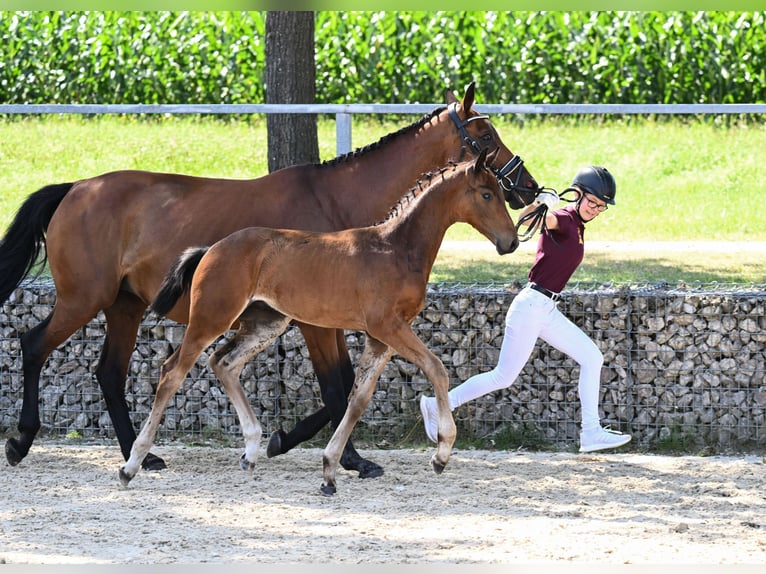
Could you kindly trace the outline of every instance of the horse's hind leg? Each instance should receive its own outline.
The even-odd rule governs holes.
[[[23,361],[23,382],[24,386],[22,407],[19,418],[18,429],[20,433],[18,438],[11,437],[6,441],[5,452],[7,460],[11,466],[15,466],[27,455],[37,433],[41,427],[39,412],[39,383],[40,373],[48,354],[41,350],[39,342],[46,327],[51,320],[50,314],[45,320],[26,333],[21,336],[21,346]]]
[[[349,396],[348,406],[344,416],[324,451],[323,458],[323,471],[324,481],[321,487],[322,494],[331,495],[336,492],[336,469],[341,456],[342,447],[347,443],[348,438],[370,402],[376,383],[383,369],[394,351],[387,345],[368,335],[362,356],[360,360],[354,386]]]
[[[123,486],[127,486],[130,481],[134,478],[151,447],[160,424],[166,405],[180,387],[186,375],[194,364],[205,345],[201,345],[190,351],[184,343],[168,358],[163,365],[152,408],[139,434],[133,444],[130,455],[125,463],[119,470],[119,479]]]
[[[106,336],[96,373],[123,457],[127,460],[136,437],[128,406],[125,399],[126,380],[131,356],[135,346],[138,331],[146,306],[139,298],[127,292],[120,292],[114,304],[104,311],[107,325]],[[141,464],[145,470],[160,470],[167,467],[162,458],[149,453]]]
[[[5,447],[6,457],[10,465],[15,466],[27,455],[41,426],[38,401],[39,393],[40,375],[44,364],[51,352],[69,338],[76,329],[86,324],[94,317],[98,310],[84,308],[83,304],[75,305],[75,310],[65,307],[60,296],[50,315],[42,322],[21,336],[21,346],[23,361],[23,401],[18,426],[20,434],[19,438],[8,438]]]
[[[245,443],[245,451],[240,460],[240,464],[243,470],[253,471],[256,461],[262,433],[262,428],[252,408],[240,381],[240,374],[246,362],[261,351],[285,331],[290,322],[289,318],[269,308],[248,309],[240,319],[240,326],[234,337],[220,348],[216,350],[210,358],[209,364],[223,385],[238,415]]]
[[[299,324],[303,333],[315,371],[325,406],[300,421],[293,430],[287,433],[280,429],[273,433],[267,446],[267,455],[271,457],[285,453],[298,444],[315,436],[317,432],[332,420],[334,429],[339,425],[346,411],[347,397],[353,385],[354,379],[354,372],[345,343],[345,336],[343,330],[329,330],[303,324]],[[360,478],[371,478],[381,476],[384,472],[381,466],[361,456],[357,451],[350,438],[344,448],[340,463],[346,470],[357,470]]]
[[[341,378],[343,385],[343,397],[338,397],[337,386],[333,387],[333,393],[328,388],[324,398],[325,402],[329,400],[331,405],[335,402],[331,409],[335,429],[339,425],[347,409],[348,397],[352,391],[355,380],[355,372],[349,356],[345,338],[345,332],[339,328],[336,332],[338,355],[338,363],[341,374]],[[341,466],[347,470],[357,470],[360,478],[374,478],[384,475],[384,470],[380,465],[362,457],[355,449],[349,436],[343,451],[340,461]]]

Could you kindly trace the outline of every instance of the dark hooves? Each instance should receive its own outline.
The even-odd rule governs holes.
[[[243,453],[240,458],[239,465],[240,463],[240,468],[244,471],[250,472],[254,470],[255,466],[255,462],[250,462],[246,457],[246,453]]]
[[[283,454],[282,447],[282,439],[285,434],[282,429],[278,429],[272,433],[268,443],[266,452],[267,458],[271,458],[278,455]]]
[[[129,475],[125,472],[124,467],[119,468],[119,478],[121,483],[123,487],[127,487],[129,483],[132,479],[133,477]]]
[[[325,496],[330,496],[334,495],[337,491],[336,487],[333,485],[329,486],[323,483],[320,488],[321,493]]]
[[[142,463],[142,469],[149,471],[157,471],[162,470],[167,468],[165,461],[161,458],[151,453],[148,453]]]
[[[446,464],[439,462],[436,458],[432,458],[431,460],[431,464],[434,471],[437,475],[440,475],[444,471]]]
[[[18,440],[10,438],[6,441],[5,448],[5,452],[8,463],[12,466],[18,465],[24,457],[21,452],[18,445]]]
[[[376,478],[384,475],[384,469],[379,465],[371,461],[367,460],[363,460],[360,465],[358,465],[359,474],[359,478]]]

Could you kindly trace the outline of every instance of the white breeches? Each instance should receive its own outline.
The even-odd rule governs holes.
[[[453,410],[464,403],[494,391],[509,387],[516,379],[529,358],[539,338],[574,359],[580,366],[578,391],[581,405],[581,418],[583,430],[600,425],[600,418],[598,413],[600,374],[604,359],[600,350],[587,335],[561,313],[553,300],[527,286],[514,298],[506,315],[506,327],[497,366],[490,371],[475,375],[449,392],[450,406]]]

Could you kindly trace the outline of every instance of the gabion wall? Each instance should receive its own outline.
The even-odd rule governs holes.
[[[602,377],[602,420],[634,435],[634,442],[649,447],[668,440],[689,448],[706,447],[743,449],[766,446],[766,357],[766,299],[763,287],[692,288],[588,286],[571,290],[559,304],[565,314],[593,338],[606,356]],[[578,366],[573,361],[540,341],[517,381],[507,389],[460,407],[454,414],[461,435],[483,438],[509,435],[564,447],[575,444],[579,433]],[[425,309],[413,324],[417,333],[446,365],[453,385],[495,366],[503,334],[505,314],[519,288],[490,285],[431,285]],[[77,431],[85,436],[115,436],[94,374],[106,327],[100,315],[51,355],[42,375],[40,403],[44,432],[51,434]],[[296,422],[321,406],[318,387],[300,331],[292,328],[247,366],[241,379],[267,434],[280,427],[291,430]],[[413,365],[395,356],[383,373],[372,402],[354,435],[379,446],[425,441],[417,400],[422,393],[433,394],[430,385]],[[22,397],[20,335],[47,317],[56,298],[52,285],[34,283],[19,288],[0,313],[0,432],[15,433]],[[240,436],[236,415],[219,383],[206,367],[207,355],[203,356],[166,412],[160,436]],[[147,314],[132,359],[126,394],[137,430],[150,409],[160,365],[183,337],[184,327]],[[347,339],[355,363],[361,351],[365,335],[348,332]],[[329,430],[317,439],[327,440]]]

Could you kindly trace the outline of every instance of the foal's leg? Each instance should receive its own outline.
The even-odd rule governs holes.
[[[126,380],[131,356],[134,349],[138,331],[146,306],[139,298],[127,292],[121,292],[112,306],[104,310],[107,326],[102,352],[96,372],[96,376],[102,390],[106,404],[123,456],[127,460],[136,435],[125,398]],[[166,468],[165,461],[149,452],[141,466],[147,470],[160,470]]]
[[[441,473],[449,460],[456,435],[456,427],[449,406],[448,392],[449,388],[449,376],[443,364],[425,345],[412,330],[411,325],[402,322],[399,329],[394,331],[387,329],[386,334],[379,336],[400,355],[420,368],[424,373],[433,386],[438,409],[438,439],[437,450],[431,460],[432,467],[437,474]]]
[[[331,420],[336,429],[346,411],[347,398],[354,381],[354,373],[345,343],[345,336],[343,330],[330,330],[299,323],[308,348],[325,406],[300,421],[292,431],[285,433],[281,428],[273,432],[270,438],[267,449],[267,456],[271,457],[285,453],[298,444],[311,438]],[[372,478],[383,475],[383,468],[371,461],[364,458],[357,452],[349,438],[344,449],[340,463],[347,470],[357,470],[360,478]]]
[[[199,290],[202,295],[191,301],[190,318],[181,346],[165,361],[161,370],[160,377],[151,411],[132,447],[130,456],[119,472],[119,479],[125,487],[137,473],[141,464],[151,447],[162,418],[166,405],[179,389],[184,379],[196,362],[203,350],[211,345],[217,337],[226,332],[243,310],[238,304],[239,297],[232,295],[222,300],[214,285],[206,292],[204,281]]]
[[[161,374],[151,411],[132,447],[130,456],[126,462],[119,470],[119,478],[123,486],[127,486],[139,471],[140,465],[145,458],[152,445],[161,421],[166,405],[179,389],[186,375],[191,369],[200,353],[193,355],[186,353],[184,362],[180,361],[180,352],[184,344],[166,360],[161,370]]]
[[[240,327],[233,339],[228,342],[211,356],[209,364],[221,382],[237,412],[245,442],[245,451],[240,460],[241,469],[252,471],[256,461],[262,432],[262,428],[252,408],[240,381],[240,374],[248,359],[257,354],[284,332],[289,325],[291,319],[270,309],[270,316],[260,310],[256,321],[252,315],[240,319]]]
[[[355,425],[361,417],[370,401],[377,381],[383,369],[393,353],[392,349],[387,345],[368,335],[358,369],[354,386],[349,396],[349,403],[343,418],[324,451],[323,458],[323,471],[324,481],[321,487],[322,494],[331,495],[336,492],[336,471],[341,455],[342,448],[346,443]]]

